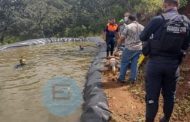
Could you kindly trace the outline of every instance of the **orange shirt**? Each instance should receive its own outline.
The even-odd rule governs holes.
[[[112,24],[108,23],[107,26],[108,31],[113,32],[118,30],[118,25],[116,24]]]

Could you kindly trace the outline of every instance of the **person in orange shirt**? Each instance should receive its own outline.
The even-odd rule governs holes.
[[[113,18],[109,20],[109,22],[106,27],[104,31],[106,37],[106,41],[105,39],[107,46],[107,59],[110,55],[113,56],[113,55],[115,44],[115,39],[118,35],[118,26],[115,21],[115,18]]]

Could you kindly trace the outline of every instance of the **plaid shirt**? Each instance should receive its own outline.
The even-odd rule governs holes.
[[[142,43],[139,37],[139,36],[144,29],[144,26],[135,21],[130,24],[126,26],[125,27],[125,28],[121,34],[122,37],[125,37],[125,48],[126,48],[130,50],[142,50]]]

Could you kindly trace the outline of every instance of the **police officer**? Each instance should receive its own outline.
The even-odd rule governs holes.
[[[175,95],[176,87],[176,83],[179,76],[179,66],[184,53],[188,48],[190,37],[189,35],[190,23],[186,16],[180,15],[177,10],[179,5],[179,0],[163,0],[164,13],[160,15],[153,18],[148,24],[143,31],[140,36],[141,41],[148,42],[149,52],[148,54],[150,58],[146,66],[145,86],[146,88],[146,122],[154,122],[154,120],[158,110],[160,91],[162,93],[164,100],[164,104],[163,108],[164,116],[160,120],[160,122],[169,122],[171,116],[173,111]]]

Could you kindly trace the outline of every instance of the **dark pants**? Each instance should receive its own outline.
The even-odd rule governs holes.
[[[107,46],[107,58],[110,54],[112,57],[114,49],[115,45],[115,41],[114,38],[108,38],[106,42]]]
[[[146,122],[154,122],[154,119],[157,113],[159,104],[158,102],[159,100],[160,93],[161,91],[164,99],[164,104],[163,108],[164,116],[168,122],[170,118],[173,111],[175,95],[176,87],[176,83],[179,76],[178,60],[160,59],[151,59],[147,62],[146,71],[146,81],[145,85],[146,89]]]

